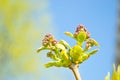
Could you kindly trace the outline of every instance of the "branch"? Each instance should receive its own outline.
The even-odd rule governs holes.
[[[69,69],[71,69],[76,79],[77,80],[82,80],[78,69],[79,68],[78,64],[74,64],[70,66]]]

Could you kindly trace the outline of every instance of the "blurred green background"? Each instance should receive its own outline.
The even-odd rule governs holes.
[[[49,31],[52,31],[52,21],[50,17],[51,17],[48,11],[47,12],[48,5],[47,1],[43,0],[38,0],[40,1],[34,0],[0,0],[0,80],[24,80],[28,79],[29,80],[38,80],[39,76],[41,73],[41,69],[40,64],[42,65],[40,62],[40,55],[39,57],[37,53],[36,55],[36,49],[38,48],[37,43],[40,47],[40,44],[39,44],[42,38],[41,37]],[[41,14],[36,14],[39,12]],[[47,28],[49,27],[50,29]]]
[[[79,71],[81,72],[82,79],[85,80],[103,80],[106,75],[108,71],[112,72],[112,64],[115,63],[115,49],[116,37],[117,24],[116,26],[117,20],[117,0],[98,0],[100,1],[94,0],[71,0],[67,1],[61,0],[50,0],[52,1],[46,0],[0,0],[0,80],[27,80],[25,79],[32,80],[74,80],[74,77],[72,73],[69,69],[59,68],[54,68],[56,67],[50,68],[48,69],[44,68],[43,64],[50,60],[46,58],[46,53],[45,55],[43,50],[43,54],[37,54],[36,52],[37,48],[41,46],[41,40],[43,39],[44,35],[48,33],[52,33],[59,40],[63,39],[70,43],[71,47],[76,42],[62,34],[66,31],[74,32],[75,29],[77,25],[82,23],[83,24],[87,27],[89,32],[91,32],[91,36],[100,43],[100,50],[97,54],[93,56],[87,61],[80,65]]]

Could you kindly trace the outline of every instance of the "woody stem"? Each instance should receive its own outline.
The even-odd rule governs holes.
[[[71,69],[76,79],[77,80],[82,80],[79,72],[78,67],[79,67],[78,64],[74,64],[70,66],[69,69]]]

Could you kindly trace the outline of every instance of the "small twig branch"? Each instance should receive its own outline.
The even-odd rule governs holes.
[[[69,67],[72,71],[76,79],[77,80],[82,80],[78,69],[79,67],[79,65],[78,64],[74,64]]]
[[[56,66],[57,67],[63,67],[68,68],[72,71],[74,75],[76,80],[82,80],[79,72],[79,64],[83,63],[83,61],[87,60],[89,57],[99,51],[97,50],[99,49],[95,49],[90,52],[89,49],[94,46],[99,46],[98,42],[93,39],[90,37],[90,33],[87,30],[84,25],[78,25],[78,27],[77,27],[75,32],[73,34],[70,32],[65,32],[66,35],[74,39],[75,39],[77,44],[76,44],[72,47],[65,41],[64,40],[58,41],[56,40],[52,34],[48,34],[44,36],[46,37],[42,40],[42,47],[41,47],[36,51],[39,52],[43,50],[49,50],[48,54],[47,52],[47,57],[48,57],[53,60],[55,61],[49,62],[46,64],[45,63],[45,67],[49,68],[50,67]],[[86,47],[82,47],[83,44]],[[87,54],[84,52],[87,51]],[[82,43],[86,42],[85,43],[85,44]]]

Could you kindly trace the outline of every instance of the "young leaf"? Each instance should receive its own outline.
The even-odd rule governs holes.
[[[47,57],[48,57],[54,60],[59,60],[59,59],[56,55],[56,54],[51,53],[53,52],[49,52],[47,53]]]
[[[108,73],[104,80],[110,80],[110,73],[108,71]]]
[[[60,53],[60,55],[61,59],[66,60],[70,59],[69,58],[69,57],[65,50],[62,50]]]
[[[96,46],[99,46],[99,44],[96,40],[92,39],[93,40],[93,44]]]
[[[78,44],[82,44],[86,39],[86,33],[83,31],[82,31],[76,36],[76,40],[80,43]]]
[[[89,51],[89,55],[92,55],[98,52],[100,50],[96,49],[94,50],[90,52]]]
[[[44,65],[47,69],[48,68],[53,66],[57,63],[54,62],[50,62]]]
[[[89,54],[85,53],[82,55],[82,60],[84,61],[88,59],[89,58]]]
[[[43,50],[49,50],[51,49],[43,46],[37,49],[37,53],[38,53]]]
[[[62,65],[63,67],[67,67],[71,65],[71,61],[69,60],[61,60]]]
[[[61,61],[60,59],[59,61],[55,62],[50,62],[44,65],[46,68],[53,67],[53,66],[60,67],[62,66]]]
[[[58,43],[58,44],[55,45],[58,49],[65,50],[65,49],[64,45]]]
[[[74,38],[73,34],[70,32],[64,32],[64,34],[72,38]]]
[[[118,65],[117,70],[114,64],[113,66],[113,71],[112,76],[112,80],[120,80],[120,65]]]
[[[63,40],[62,39],[59,43],[65,46],[66,47],[71,48],[69,44],[67,42]]]
[[[81,58],[83,51],[83,49],[78,45],[74,46],[70,51],[70,55],[72,59],[72,61],[76,64],[80,63],[79,62],[80,57]]]
[[[41,47],[37,49],[37,53],[39,53],[41,51],[46,49],[46,48],[42,46],[43,47]]]
[[[83,50],[79,45],[77,45],[73,47],[73,54],[79,53],[80,54],[81,54]]]

